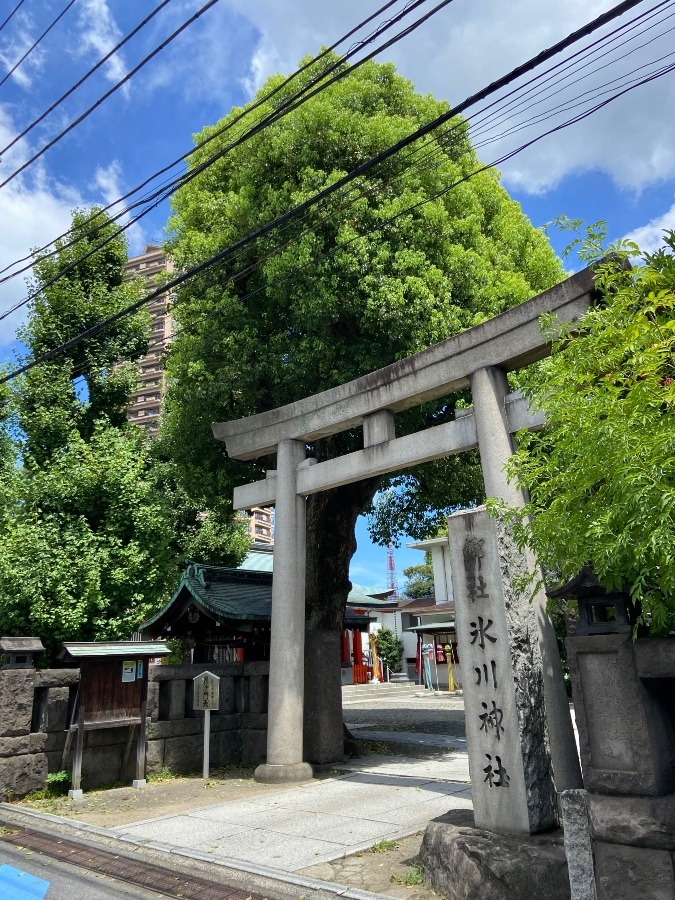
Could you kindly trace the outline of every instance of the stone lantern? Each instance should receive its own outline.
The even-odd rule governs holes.
[[[4,655],[5,662],[2,669],[18,669],[22,668],[29,669],[34,669],[34,658],[35,654],[44,652],[45,649],[40,639],[35,637],[2,637],[0,640],[0,654]]]

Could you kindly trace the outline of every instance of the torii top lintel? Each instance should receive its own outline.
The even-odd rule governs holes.
[[[588,309],[594,282],[592,268],[587,268],[537,296],[483,323],[402,360],[342,385],[267,412],[233,421],[213,423],[213,436],[225,442],[229,457],[240,459],[251,459],[275,452],[280,440],[291,439],[309,441],[360,425],[364,418],[381,410],[398,411],[447,395],[468,386],[471,374],[484,367],[496,366],[506,371],[517,370],[550,354],[550,343],[542,333],[539,320],[542,315],[551,314],[561,322],[573,321]]]

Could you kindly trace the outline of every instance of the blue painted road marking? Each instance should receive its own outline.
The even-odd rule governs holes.
[[[11,866],[4,864],[0,866],[0,899],[5,900],[43,900],[50,886],[49,882]]]

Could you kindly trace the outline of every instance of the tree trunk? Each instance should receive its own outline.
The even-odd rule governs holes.
[[[379,479],[370,479],[310,496],[307,502],[306,628],[304,734],[304,758],[316,766],[329,766],[344,760],[344,748],[340,664],[340,637],[344,624],[346,601],[351,588],[349,577],[349,564],[356,549],[355,526],[359,514],[368,506],[379,485]]]

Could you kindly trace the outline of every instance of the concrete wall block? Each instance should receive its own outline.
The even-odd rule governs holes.
[[[234,713],[235,709],[234,677],[228,677],[225,678],[221,677],[219,688],[219,714]]]
[[[210,759],[212,767],[222,767],[240,763],[242,758],[241,734],[237,731],[212,733],[210,747]]]
[[[0,737],[29,734],[32,718],[35,670],[29,669],[8,670],[0,671]]]
[[[48,773],[60,772],[64,768],[62,765],[62,751],[48,751],[44,754],[47,760],[47,769]],[[70,774],[71,770],[71,760],[69,759],[65,768]]]
[[[620,797],[589,793],[590,817],[594,838],[608,843],[627,844],[639,847],[645,847],[675,851],[675,794],[657,798],[628,796]]]
[[[39,730],[47,732],[56,732],[63,731],[67,726],[67,718],[69,699],[69,687],[54,687],[49,688],[47,702],[44,706],[43,711],[39,725]]]
[[[212,732],[220,731],[227,732],[240,729],[244,714],[229,714],[223,715],[211,713],[211,728]]]
[[[0,759],[0,799],[4,800],[13,797],[21,797],[44,788],[48,767],[48,762],[45,754],[26,754],[12,757],[7,757]]]
[[[672,855],[669,851],[644,848],[594,841],[597,895],[599,900],[634,900],[638,897],[642,900],[671,900],[675,895],[675,881]]]
[[[34,684],[36,688],[43,687],[53,688],[68,687],[78,683],[80,672],[78,667],[71,669],[49,669],[37,670],[34,675]]]
[[[186,684],[184,679],[170,682],[169,692],[169,698],[168,719],[172,721],[184,718],[185,710],[185,698]]]
[[[263,676],[269,679],[269,662],[263,661],[254,661],[245,663],[243,671],[244,675],[250,677]]]
[[[136,767],[137,741],[135,740],[132,745],[130,754],[125,767],[121,771],[121,781],[124,783],[131,783],[136,777]],[[147,771],[147,741],[146,743],[146,773]],[[123,761],[123,752],[120,757],[120,765]]]
[[[249,711],[252,713],[266,713],[268,704],[268,683],[269,679],[264,675],[252,675],[249,680]]]
[[[244,732],[251,730],[256,731],[261,730],[266,731],[268,718],[266,713],[245,713],[241,715],[241,727]]]
[[[157,721],[159,714],[159,682],[149,681],[148,684],[147,709],[147,714],[153,721]]]
[[[112,746],[85,747],[83,754],[82,767],[82,788],[86,791],[93,790],[103,785],[121,781],[121,768],[124,745]],[[69,761],[69,771],[72,771],[72,755]]]
[[[27,737],[28,751],[26,752],[33,753],[45,752],[49,749],[47,745],[48,737],[47,733],[43,732],[38,732],[32,733]],[[0,739],[0,748],[2,744],[2,739]]]
[[[242,677],[234,679],[234,707],[236,712],[249,712],[249,695],[250,679],[246,677]]]
[[[164,755],[165,741],[161,739],[159,740],[149,740],[147,745],[146,758],[146,770],[147,774],[154,774],[160,772],[164,765]]]
[[[172,666],[151,666],[149,672],[149,679],[156,682],[192,679],[206,670],[222,678],[234,677],[243,675],[244,664],[238,663],[217,664],[212,663]]]
[[[21,736],[0,738],[0,757],[8,757],[27,754],[31,752],[30,747],[29,735],[23,735]]]
[[[148,739],[153,740],[202,734],[203,725],[203,719],[185,719],[173,721],[162,721],[150,723],[147,730]]]
[[[266,760],[267,750],[267,731],[243,730],[241,742],[241,762],[245,765],[258,765]]]
[[[164,755],[164,765],[177,774],[189,774],[200,770],[202,763],[201,749],[203,742],[201,737],[188,736],[168,738],[165,740]]]
[[[62,753],[65,746],[66,736],[66,731],[58,732],[44,733],[40,732],[29,735],[29,752],[34,753],[38,752],[55,753],[57,752]]]
[[[97,729],[85,732],[85,743],[84,741],[85,754],[88,749],[92,749],[100,747],[111,747],[125,746],[128,738],[129,727],[125,726],[124,727],[106,728]],[[72,744],[75,745],[75,737]],[[138,726],[135,727],[137,732]]]

